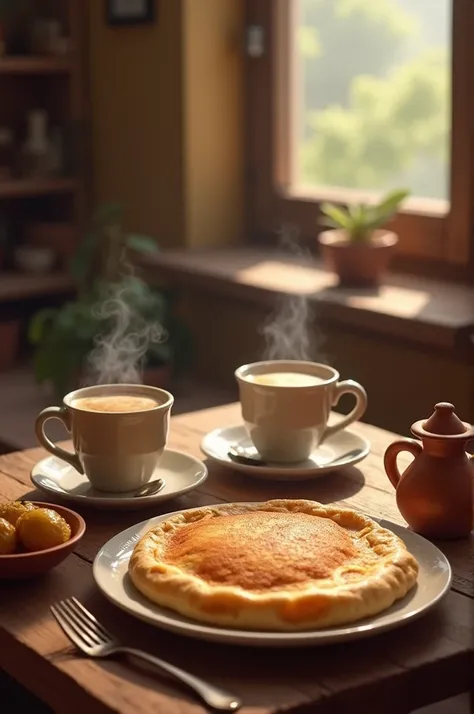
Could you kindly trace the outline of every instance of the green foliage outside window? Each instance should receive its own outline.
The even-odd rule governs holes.
[[[450,127],[450,60],[445,36],[445,2],[434,1],[428,9],[430,22],[428,30],[413,9],[414,4],[420,9],[420,1],[411,3],[407,0],[301,0],[301,24],[298,37],[299,51],[303,64],[304,114],[300,131],[300,183],[313,185],[384,191],[399,185],[409,185],[413,194],[445,199],[448,172]]]

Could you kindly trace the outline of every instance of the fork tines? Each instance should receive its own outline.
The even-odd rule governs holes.
[[[64,632],[79,649],[86,651],[112,643],[114,638],[98,621],[76,598],[72,597],[54,604],[50,608],[53,615]]]

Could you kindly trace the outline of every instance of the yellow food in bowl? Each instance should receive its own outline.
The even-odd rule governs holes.
[[[0,555],[8,555],[12,554],[16,551],[17,543],[17,535],[15,527],[10,522],[3,518],[0,518]]]
[[[32,503],[27,501],[12,501],[14,502],[0,503],[0,518],[4,519],[14,526],[16,526],[18,520],[24,513],[35,510],[36,506]]]
[[[61,545],[69,540],[71,536],[71,529],[69,525],[62,516],[52,509],[42,508],[36,508],[25,513],[19,518],[17,525],[17,532],[20,543],[26,551],[39,551]]]

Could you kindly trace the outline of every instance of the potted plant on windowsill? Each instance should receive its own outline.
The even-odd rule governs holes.
[[[169,290],[151,288],[134,273],[130,255],[159,250],[152,237],[125,234],[121,222],[122,212],[120,206],[108,205],[100,209],[94,218],[92,229],[78,246],[73,256],[70,268],[78,286],[77,298],[57,309],[44,309],[35,314],[29,326],[29,340],[35,346],[34,367],[37,382],[51,385],[57,396],[62,397],[67,391],[86,384],[113,382],[143,382],[163,387],[167,387],[171,377],[187,369],[192,358],[192,340],[186,325],[182,322],[176,312],[175,295]]]
[[[331,203],[323,203],[320,208],[323,215],[319,223],[330,226],[331,230],[322,231],[317,238],[323,259],[329,268],[336,273],[342,286],[350,286],[373,287],[379,284],[387,267],[399,237],[392,231],[383,228],[398,211],[402,203],[409,196],[409,191],[400,189],[388,193],[375,205],[358,204],[341,207]]]

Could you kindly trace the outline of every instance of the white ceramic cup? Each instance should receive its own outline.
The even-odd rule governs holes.
[[[363,416],[367,406],[367,393],[360,384],[352,380],[339,381],[340,374],[333,368],[323,364],[301,361],[274,360],[258,362],[242,366],[236,370],[235,374],[239,387],[242,415],[248,433],[255,447],[264,459],[271,462],[294,463],[306,460],[319,445],[329,437]],[[283,386],[279,384],[263,384],[252,380],[260,375],[284,372],[297,373],[317,378],[317,383],[303,386]],[[342,394],[353,394],[356,398],[356,404],[353,410],[334,426],[327,426],[332,406],[336,406]]]
[[[84,474],[95,488],[109,492],[129,492],[144,486],[150,479],[163,453],[166,444],[169,426],[170,412],[174,399],[169,392],[155,387],[131,384],[127,385],[104,385],[79,389],[65,396],[61,407],[53,406],[45,409],[37,416],[35,428],[38,440],[50,453],[74,467],[79,473]],[[83,398],[124,395],[150,398],[156,402],[156,407],[140,411],[118,412],[90,411],[74,407],[75,401]],[[45,433],[45,423],[52,418],[60,419],[70,433],[73,441],[74,452],[69,452],[54,444]]]

